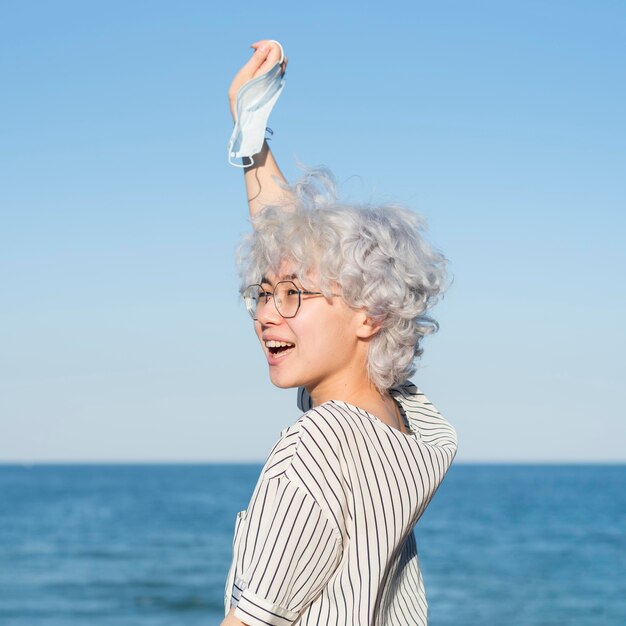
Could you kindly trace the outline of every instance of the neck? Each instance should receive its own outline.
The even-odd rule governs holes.
[[[347,380],[341,385],[308,388],[314,406],[318,406],[329,400],[340,400],[360,408],[374,415],[388,425],[403,431],[402,422],[396,403],[388,393],[380,391],[367,379],[363,381],[352,381],[350,385]]]
[[[335,379],[331,381],[325,381],[307,388],[312,400],[314,407],[330,400],[341,400],[350,404],[354,404],[365,399],[371,400],[375,398],[380,398],[381,394],[364,373],[363,376],[357,377],[345,376],[339,379]]]

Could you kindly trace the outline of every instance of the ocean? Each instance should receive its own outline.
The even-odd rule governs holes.
[[[0,626],[204,626],[218,624],[223,616],[223,587],[230,561],[235,514],[247,505],[261,465],[110,465],[0,465]],[[455,463],[417,527],[416,533],[429,604],[431,626],[626,626],[626,465],[480,465]]]

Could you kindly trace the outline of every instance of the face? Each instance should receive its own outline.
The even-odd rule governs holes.
[[[367,326],[365,314],[361,311],[350,308],[341,297],[337,296],[327,299],[323,296],[302,294],[301,305],[295,317],[286,319],[279,314],[272,300],[258,309],[255,330],[267,359],[271,382],[280,388],[304,386],[318,404],[332,398],[341,400],[342,390],[366,377],[367,344],[363,341]],[[273,287],[279,280],[292,280],[299,289],[303,289],[302,284],[288,272],[268,275],[262,287],[273,293]]]

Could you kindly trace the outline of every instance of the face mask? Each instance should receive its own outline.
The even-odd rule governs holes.
[[[261,151],[265,137],[266,126],[271,112],[282,91],[284,84],[281,65],[284,59],[284,52],[280,43],[276,42],[281,49],[281,58],[269,71],[262,75],[248,81],[238,91],[236,102],[236,123],[229,142],[228,151],[229,162],[236,167],[247,167],[253,163],[252,156]],[[232,159],[240,159],[246,157],[252,162],[245,165],[236,162]]]

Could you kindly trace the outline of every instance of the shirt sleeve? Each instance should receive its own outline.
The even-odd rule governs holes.
[[[341,535],[329,517],[308,491],[282,474],[280,477],[264,480],[247,513],[247,531],[242,552],[241,577],[234,582],[240,592],[235,616],[249,626],[286,626],[296,621],[301,612],[312,602],[328,582],[338,565],[342,554]]]

